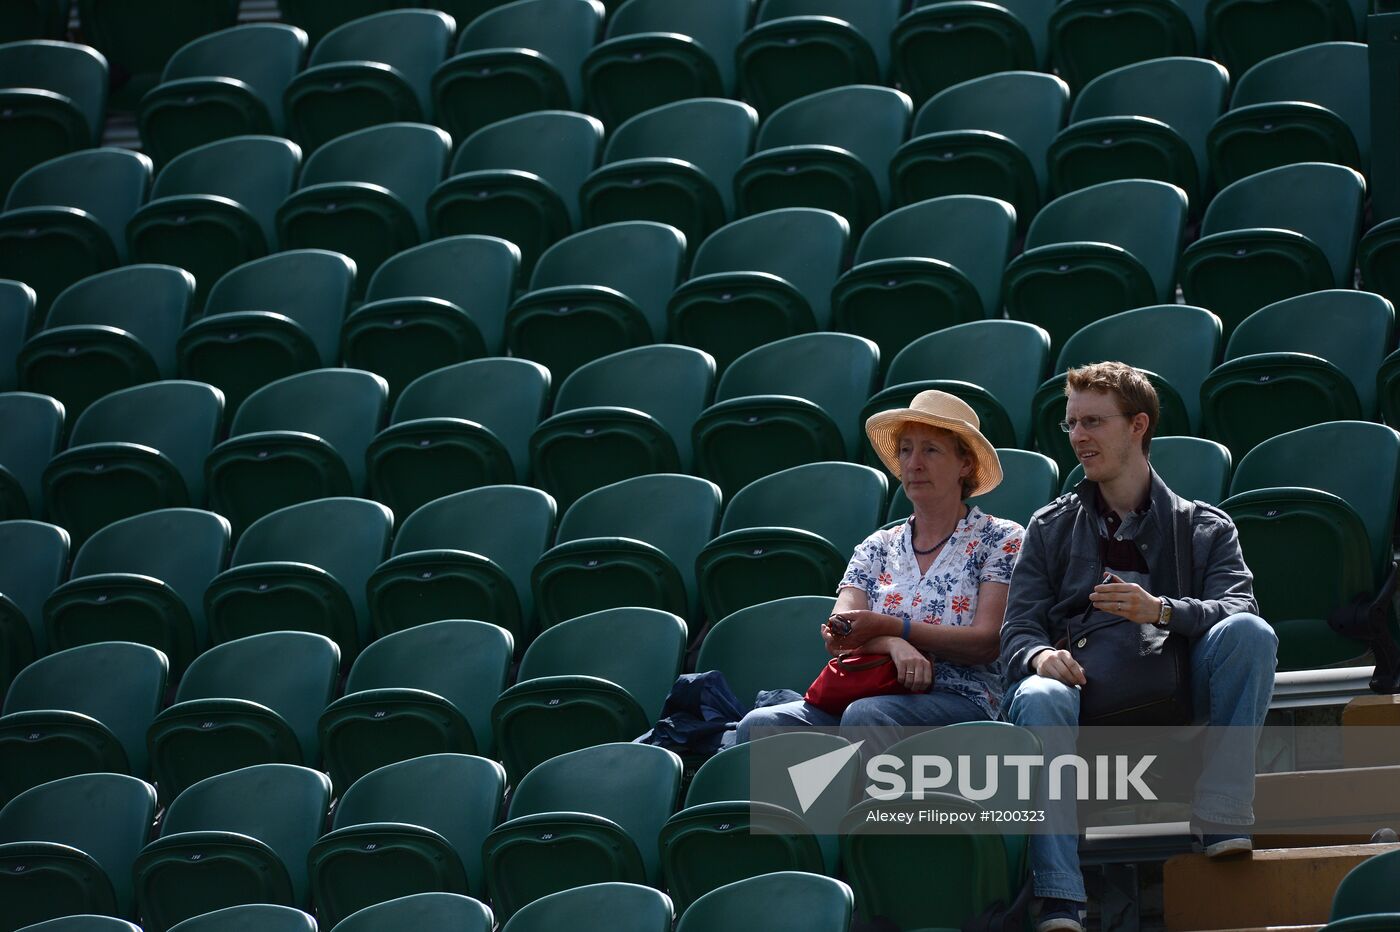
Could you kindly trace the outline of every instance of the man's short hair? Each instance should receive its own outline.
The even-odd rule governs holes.
[[[1150,419],[1141,443],[1144,456],[1148,455],[1152,438],[1159,418],[1160,408],[1157,392],[1148,379],[1140,370],[1121,362],[1107,361],[1068,370],[1065,391],[1066,397],[1073,391],[1098,391],[1116,395],[1121,413],[1129,415],[1145,413]]]

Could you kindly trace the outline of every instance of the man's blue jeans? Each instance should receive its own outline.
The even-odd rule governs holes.
[[[1191,646],[1191,671],[1197,720],[1213,725],[1256,728],[1256,741],[1226,741],[1208,748],[1203,769],[1194,789],[1193,810],[1199,821],[1244,826],[1252,825],[1257,729],[1263,725],[1273,688],[1278,638],[1266,622],[1251,613],[1239,613],[1221,620]],[[1057,735],[1044,742],[1043,753],[1046,760],[1074,752],[1073,736],[1078,725],[1079,691],[1055,680],[1031,674],[1014,685],[1003,708],[1006,720],[1024,727],[1051,726],[1042,736]],[[1060,822],[1067,834],[1030,835],[1029,852],[1036,896],[1082,901],[1087,900],[1078,855],[1078,836],[1071,807],[1067,806],[1069,823]],[[1048,768],[1042,768],[1041,799],[1047,799]]]

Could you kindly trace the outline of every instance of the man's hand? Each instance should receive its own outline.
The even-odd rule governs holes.
[[[1051,650],[1042,650],[1032,658],[1032,666],[1038,675],[1058,681],[1070,686],[1083,686],[1087,683],[1083,669],[1068,650]]]
[[[899,682],[913,693],[923,693],[928,691],[933,682],[933,665],[926,655],[905,641],[899,638],[893,638],[890,647],[890,656],[895,665]]]
[[[1127,583],[1115,576],[1112,582],[1096,585],[1089,598],[1095,608],[1124,618],[1139,624],[1154,624],[1159,620],[1161,612],[1161,601],[1134,583]]]

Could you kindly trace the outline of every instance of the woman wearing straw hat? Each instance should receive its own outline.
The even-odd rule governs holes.
[[[997,661],[1008,586],[1024,533],[1017,523],[988,515],[963,500],[995,489],[1003,477],[995,450],[980,432],[977,414],[960,398],[931,389],[917,394],[909,408],[880,412],[867,420],[866,433],[881,460],[900,482],[913,507],[913,516],[895,527],[876,531],[858,546],[839,585],[834,612],[819,632],[833,656],[853,651],[889,654],[905,693],[856,699],[839,718],[802,700],[756,709],[739,722],[737,740],[746,742],[753,728],[801,725],[886,726],[934,725],[997,718],[1001,687]]]

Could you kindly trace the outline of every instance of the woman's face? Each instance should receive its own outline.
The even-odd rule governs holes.
[[[955,437],[951,432],[912,421],[904,427],[899,436],[898,455],[902,485],[907,497],[914,503],[932,504],[944,501],[957,502],[962,501],[962,479],[972,473],[973,461],[959,453]]]

